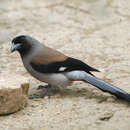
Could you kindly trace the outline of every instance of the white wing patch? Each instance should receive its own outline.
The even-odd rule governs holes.
[[[64,71],[67,67],[61,67],[60,66],[59,71]]]

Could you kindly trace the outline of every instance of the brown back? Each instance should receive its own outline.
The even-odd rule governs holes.
[[[32,59],[32,63],[33,62],[37,64],[47,64],[53,62],[58,62],[66,60],[68,57],[63,54],[62,53],[55,50],[51,48],[47,47],[44,48],[46,49],[39,51],[41,52],[37,52],[39,53]]]

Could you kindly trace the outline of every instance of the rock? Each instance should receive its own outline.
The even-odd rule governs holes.
[[[0,115],[5,115],[13,113],[23,108],[27,105],[27,97],[29,86],[29,84],[26,78],[22,76],[15,74],[1,74],[0,77]]]

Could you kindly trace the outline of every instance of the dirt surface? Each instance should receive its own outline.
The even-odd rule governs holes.
[[[47,45],[56,49],[70,56],[80,59],[96,68],[100,68],[106,70],[106,75],[105,80],[113,84],[130,93],[130,0],[37,0],[1,0],[0,3],[0,73],[5,73],[10,74],[15,72],[27,77],[32,82],[37,85],[38,81],[32,78],[27,73],[23,66],[18,53],[10,54],[10,42],[13,37],[20,34],[27,34],[33,36],[43,42]],[[14,114],[0,118],[0,130],[77,130],[130,130],[130,105],[123,101],[119,100],[108,94],[104,93],[92,86],[81,82],[76,82],[76,83],[62,90],[58,90],[56,95],[50,99],[46,98],[42,99],[29,99],[28,106],[23,110]]]

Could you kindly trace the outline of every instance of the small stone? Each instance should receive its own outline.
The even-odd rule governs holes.
[[[102,121],[106,121],[113,117],[113,112],[107,112],[102,115],[101,116],[99,119]]]

